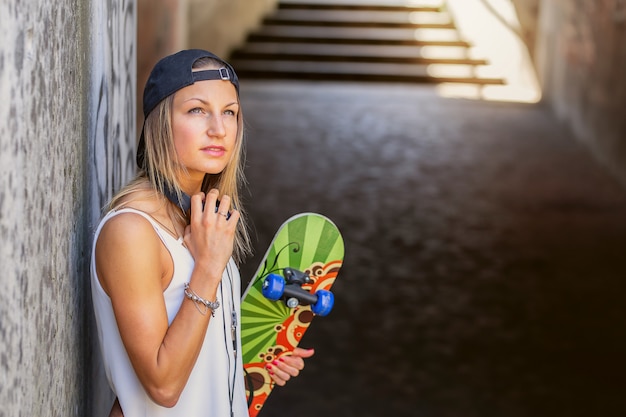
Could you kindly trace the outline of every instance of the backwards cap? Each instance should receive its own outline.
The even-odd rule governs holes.
[[[238,78],[232,66],[222,59],[210,52],[198,49],[189,49],[167,56],[159,61],[152,70],[144,88],[143,103],[144,122],[150,112],[163,100],[177,91],[198,81],[209,80],[222,80],[231,81],[239,95],[239,85]],[[192,70],[193,63],[202,58],[211,58],[222,63],[223,67],[216,69],[196,71]],[[145,148],[144,131],[143,127],[137,149],[136,161],[139,168],[144,168]]]

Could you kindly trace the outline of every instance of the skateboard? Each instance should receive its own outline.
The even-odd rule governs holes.
[[[328,315],[334,303],[334,295],[329,291],[343,263],[344,243],[338,228],[326,217],[313,213],[303,213],[291,217],[280,226],[265,255],[242,297],[241,308],[241,322],[242,356],[250,417],[256,417],[275,385],[264,366],[281,356],[290,354],[298,345],[314,317]]]

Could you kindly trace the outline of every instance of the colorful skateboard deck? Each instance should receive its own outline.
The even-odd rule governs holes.
[[[344,245],[340,232],[328,218],[315,213],[304,213],[293,216],[281,225],[257,271],[243,295],[241,306],[241,331],[244,369],[250,416],[256,417],[275,385],[264,366],[282,355],[290,354],[299,343],[317,311],[320,316],[328,313],[328,291],[334,282],[343,263]],[[283,299],[275,300],[268,298],[268,282],[271,286],[279,284],[279,293],[284,291]],[[291,284],[292,276],[306,276],[307,283],[296,282]],[[301,303],[294,307],[287,307],[297,302]],[[270,298],[278,298],[274,291]],[[333,301],[331,293],[330,309]]]

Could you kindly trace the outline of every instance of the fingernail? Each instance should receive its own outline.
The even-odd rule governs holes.
[[[266,367],[266,369],[271,370],[272,369],[272,365],[268,364]]]
[[[279,358],[280,363],[281,362],[284,362],[284,359],[283,358]]]
[[[273,376],[275,374],[271,371],[268,371],[269,374]]]
[[[275,360],[271,363],[274,365],[278,365],[278,362],[279,361]]]

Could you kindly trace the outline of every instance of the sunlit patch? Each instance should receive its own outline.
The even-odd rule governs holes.
[[[407,0],[406,2],[406,6],[409,7],[443,7],[443,1],[441,0]]]
[[[487,65],[477,65],[473,71],[476,77],[491,78],[499,78],[505,81],[503,85],[482,85],[451,83],[443,83],[437,86],[437,91],[441,96],[485,100],[534,103],[541,99],[541,90],[526,46],[518,34],[520,26],[517,14],[510,0],[487,0],[491,8],[487,8],[482,0],[447,0],[447,7],[457,27],[460,39],[467,41],[472,45],[467,51],[467,58],[487,60]],[[445,47],[429,47],[428,51],[423,48],[422,55],[429,54],[434,57],[439,54],[452,53],[440,51]],[[445,74],[449,70],[430,66],[427,71],[433,74]],[[462,73],[467,69],[458,69]]]
[[[460,59],[473,58],[472,53],[471,55],[472,49],[468,50],[467,48],[446,46],[447,47],[435,46],[423,46],[420,51],[421,57],[428,59]]]
[[[463,65],[459,64],[453,65],[445,65],[433,64],[427,66],[427,72],[429,76],[445,79],[446,78],[459,77],[476,77],[476,67],[472,65]]]
[[[441,41],[452,42],[460,40],[457,31],[454,29],[426,28],[420,28],[414,30],[414,39],[422,41]]]
[[[450,18],[447,13],[433,12],[410,12],[408,16],[409,22],[415,24],[423,24],[421,25],[430,24],[446,24],[450,23]]]

